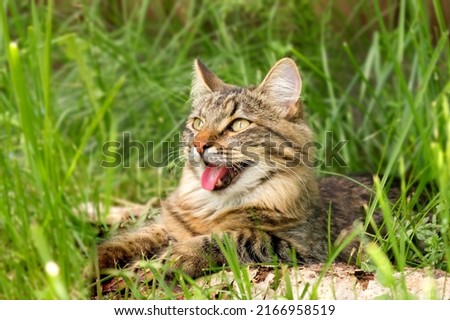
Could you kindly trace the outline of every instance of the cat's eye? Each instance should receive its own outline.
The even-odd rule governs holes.
[[[245,119],[240,118],[234,121],[233,121],[230,127],[231,127],[232,131],[237,132],[241,131],[247,128],[251,123],[251,122]]]
[[[201,130],[204,125],[204,121],[199,118],[195,118],[193,121],[192,126],[195,130]]]

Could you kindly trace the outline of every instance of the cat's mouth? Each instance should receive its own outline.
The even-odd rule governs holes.
[[[243,170],[249,166],[249,164],[241,164],[232,166],[207,164],[207,166],[203,172],[201,178],[201,182],[202,188],[211,191],[216,190],[223,189],[227,187],[241,174]]]

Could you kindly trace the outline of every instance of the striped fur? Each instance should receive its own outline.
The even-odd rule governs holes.
[[[158,224],[145,227],[137,231],[124,233],[99,245],[99,260],[100,268],[123,266],[138,258],[162,257],[171,263],[172,268],[181,270],[193,277],[201,276],[209,267],[227,264],[218,244],[226,235],[235,244],[242,263],[253,263],[277,261],[290,262],[294,254],[298,263],[322,262],[328,254],[327,223],[327,204],[321,205],[319,194],[319,187],[310,163],[314,158],[313,148],[309,148],[313,140],[312,132],[305,122],[300,98],[301,79],[294,61],[286,58],[281,60],[273,67],[260,85],[252,88],[243,88],[226,84],[205,67],[200,61],[196,61],[192,94],[192,111],[187,121],[184,133],[185,154],[188,159],[178,187],[162,204],[162,213]],[[247,166],[224,188],[211,191],[202,188],[201,179],[206,169],[205,152],[210,152],[220,164],[230,166]],[[361,206],[357,205],[337,219],[339,224],[332,227],[332,241],[337,238],[341,229],[350,228],[354,219],[359,218]],[[247,119],[251,124],[241,131],[235,132],[230,127],[236,119]],[[202,129],[194,128],[197,117],[202,120]],[[342,183],[339,190],[330,191],[325,188],[324,192],[346,192]]]

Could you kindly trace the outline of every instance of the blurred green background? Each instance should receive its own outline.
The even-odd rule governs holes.
[[[99,164],[106,159],[101,147],[108,141],[121,141],[124,132],[131,133],[132,140],[156,142],[150,152],[173,161],[174,155],[165,153],[160,142],[174,140],[189,109],[189,94],[193,59],[198,57],[227,82],[243,85],[257,84],[278,59],[289,55],[298,63],[303,79],[302,95],[309,122],[316,134],[317,141],[324,143],[326,131],[332,131],[335,139],[349,141],[341,152],[349,167],[319,167],[318,175],[368,172],[383,175],[371,211],[382,203],[393,177],[400,178],[403,195],[396,204],[383,206],[385,217],[392,222],[390,237],[377,239],[385,252],[392,252],[391,261],[400,270],[406,265],[449,267],[450,251],[448,229],[450,217],[450,192],[449,37],[448,32],[450,9],[447,1],[398,0],[394,1],[313,1],[301,0],[279,1],[258,0],[200,1],[86,1],[6,1],[1,2],[0,57],[0,246],[0,299],[19,298],[87,298],[89,294],[87,278],[80,277],[94,258],[98,225],[91,223],[83,204],[90,203],[104,215],[114,203],[144,203],[153,197],[162,197],[176,186],[180,169],[172,164],[165,168],[142,167],[146,157],[134,150],[123,159],[130,167],[104,168]],[[49,261],[59,266],[59,273],[48,272]],[[414,238],[422,240],[425,251],[417,249]],[[414,183],[417,193],[407,197],[407,192]],[[427,201],[419,202],[417,194],[423,194]],[[322,150],[318,156],[323,159],[327,154]]]

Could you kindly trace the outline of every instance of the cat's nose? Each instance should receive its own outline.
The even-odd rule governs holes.
[[[202,131],[195,137],[194,141],[194,145],[199,154],[203,154],[203,153],[208,147],[212,146],[211,137],[211,136],[210,132]]]
[[[201,140],[197,140],[193,142],[196,149],[199,154],[203,154],[207,148],[211,147],[212,145],[212,143],[208,141]]]

